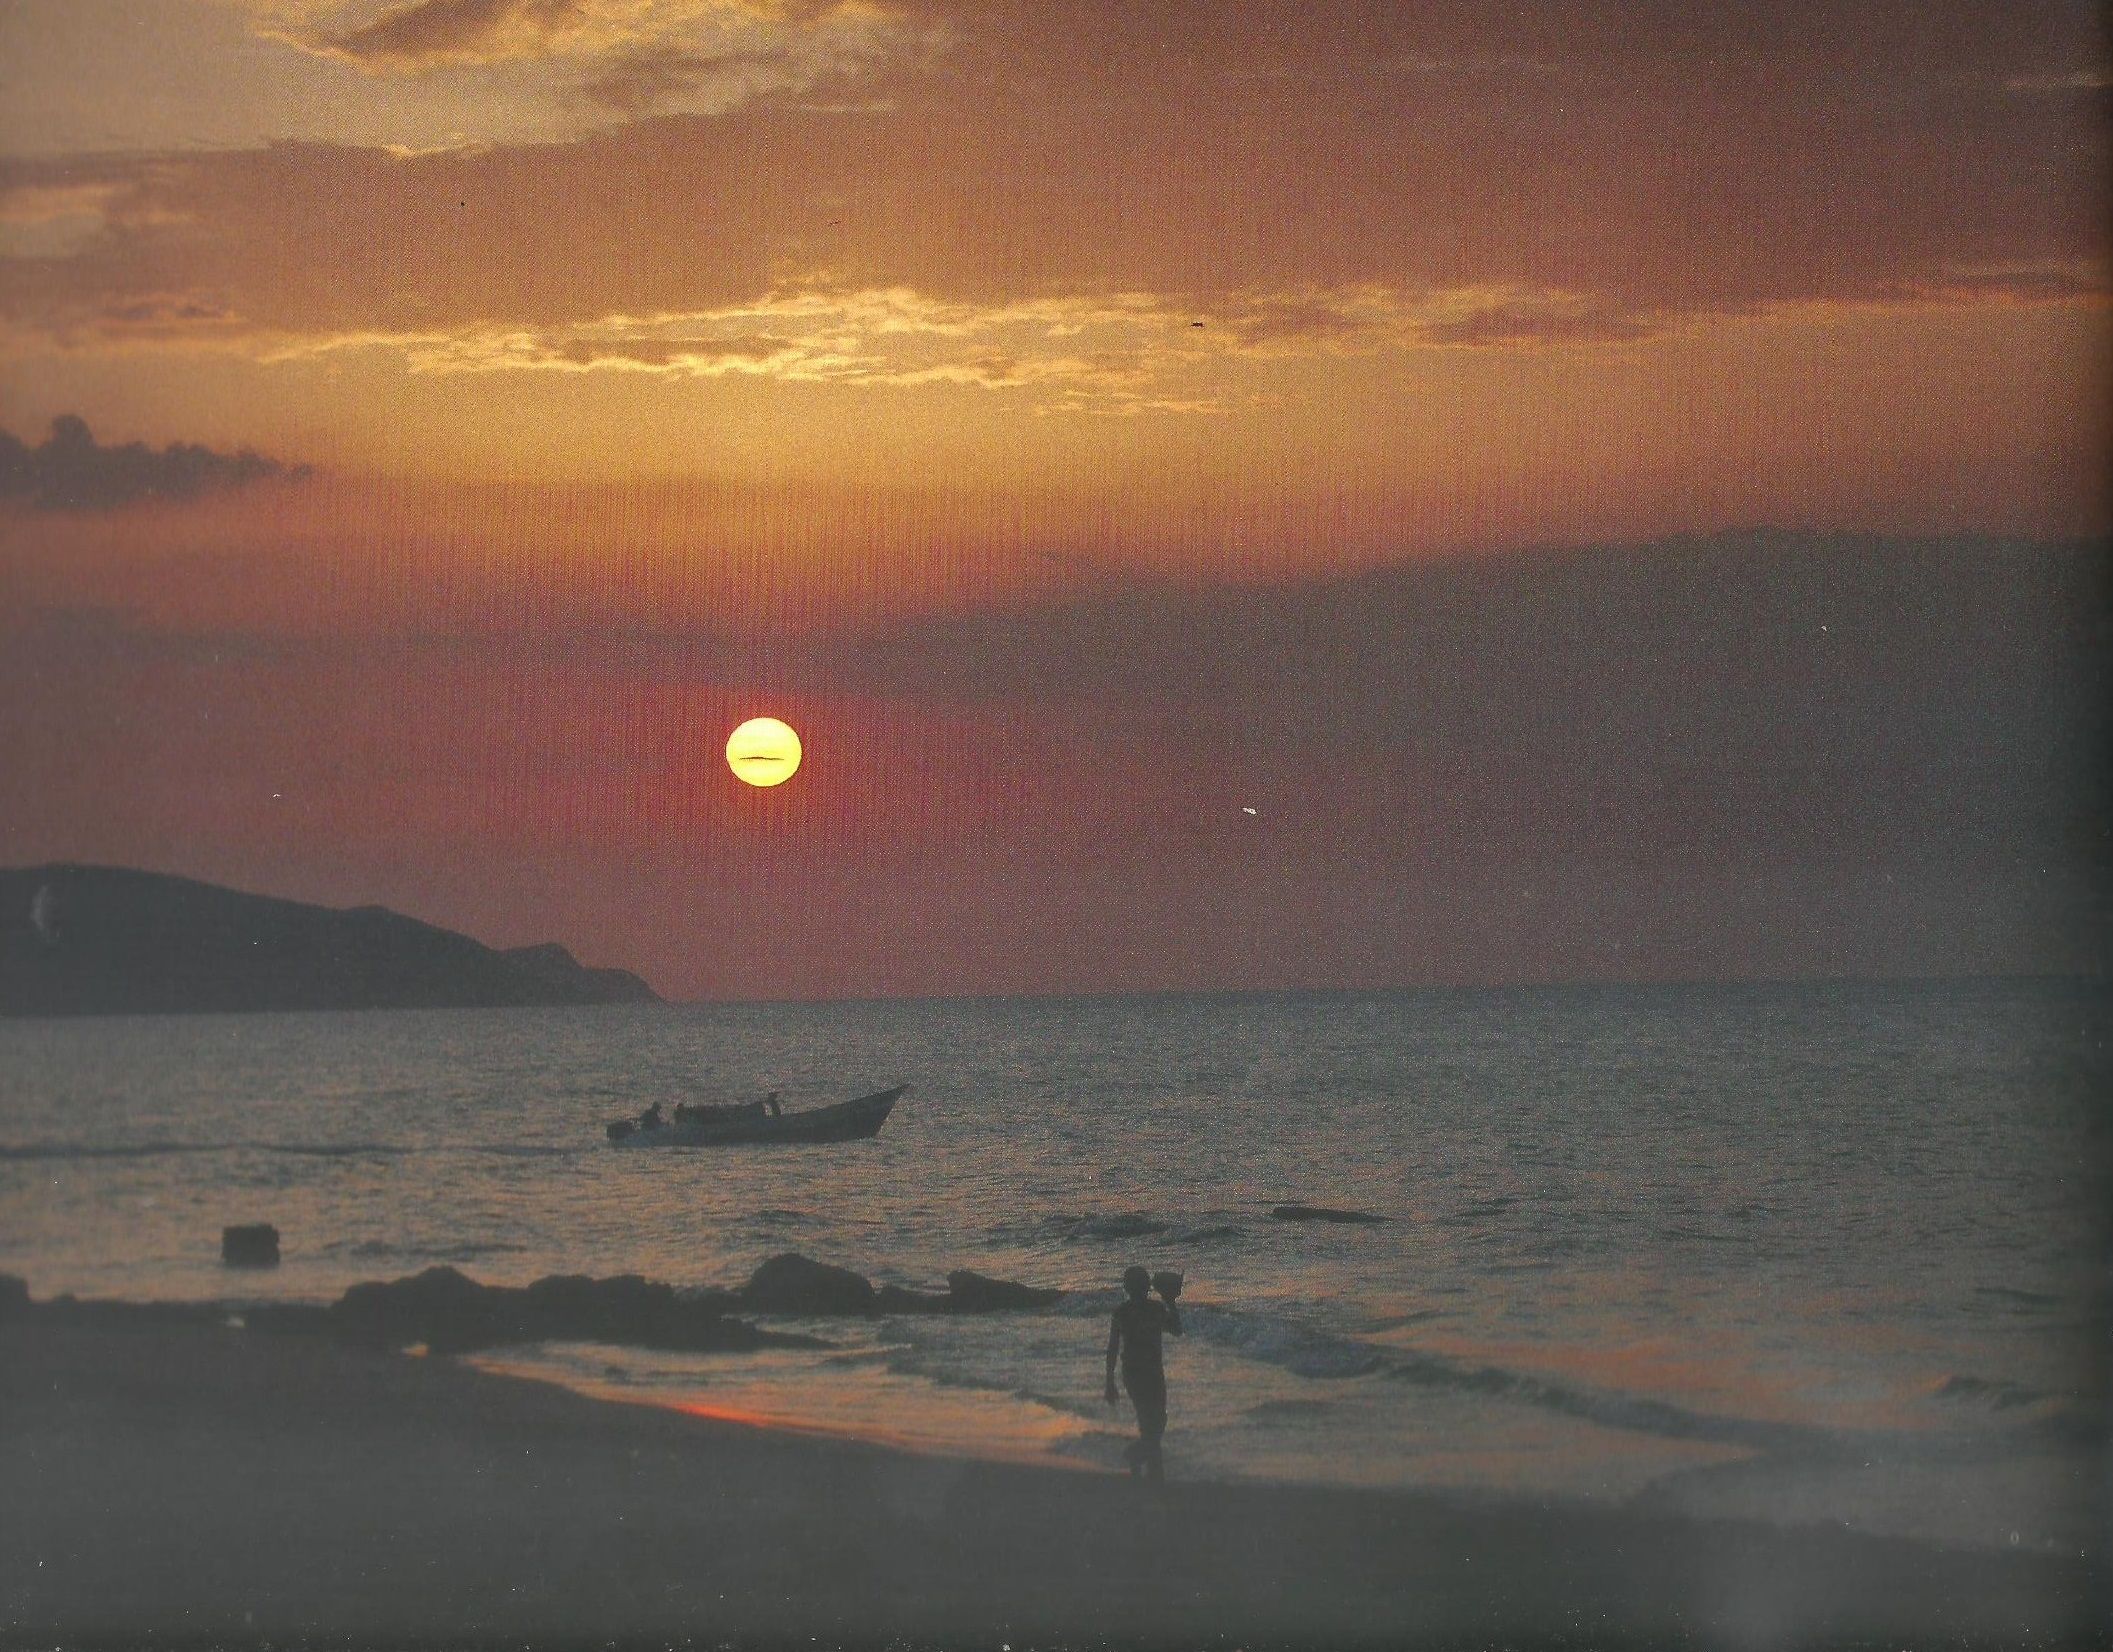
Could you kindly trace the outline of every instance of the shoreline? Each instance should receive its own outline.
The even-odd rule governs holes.
[[[0,1482],[13,1512],[0,1527],[0,1640],[69,1646],[321,1640],[551,1645],[644,1641],[1002,1644],[1196,1644],[1228,1637],[1296,1645],[1687,1644],[2084,1644],[2105,1617],[2105,1576],[2082,1558],[1938,1549],[1904,1540],[1499,1496],[1175,1481],[1162,1497],[1091,1469],[919,1454],[880,1443],[587,1396],[541,1380],[304,1336],[231,1330],[201,1312],[105,1310],[63,1318],[18,1314],[0,1325]]]
[[[465,1368],[500,1379],[548,1387],[597,1404],[637,1408],[741,1428],[768,1435],[887,1451],[936,1462],[1011,1467],[1106,1476],[1103,1466],[1075,1458],[1023,1449],[1011,1452],[987,1446],[955,1449],[929,1443],[910,1432],[832,1423],[686,1399],[626,1387],[618,1383],[569,1379],[508,1358],[505,1352],[464,1356],[459,1361]],[[1322,1491],[1333,1489],[1321,1482],[1294,1489]]]
[[[1086,1416],[1013,1389],[1009,1397],[1048,1407],[1055,1424],[1023,1427],[921,1405],[901,1394],[884,1403],[830,1389],[828,1367],[844,1359],[841,1326],[931,1315],[999,1316],[1070,1294],[956,1270],[945,1292],[871,1285],[854,1271],[784,1252],[739,1286],[676,1287],[628,1276],[545,1275],[525,1285],[482,1284],[445,1265],[388,1281],[358,1281],[334,1299],[230,1295],[181,1298],[30,1296],[22,1280],[0,1274],[0,1321],[21,1312],[50,1325],[227,1327],[270,1337],[320,1338],[359,1348],[459,1359],[469,1368],[607,1403],[952,1461],[1099,1474],[1119,1471],[1132,1420],[1126,1408]],[[1548,1478],[1488,1463],[1440,1476],[1344,1472],[1353,1459],[1272,1450],[1261,1470],[1219,1440],[1191,1440],[1176,1468],[1195,1481],[1294,1492],[1349,1492],[1491,1500],[1596,1512],[1652,1508],[1676,1518],[1740,1520],[1774,1530],[1808,1530],[1901,1541],[1947,1552],[2088,1557],[2106,1530],[2094,1477],[2105,1441],[2072,1413],[2009,1442],[2040,1468],[2037,1505],[2015,1499],[1993,1516],[1924,1472],[1920,1491],[1885,1488],[1887,1472],[1913,1472],[1888,1435],[1863,1447],[1865,1479],[1841,1499],[1741,1494],[1737,1477],[1775,1467],[1779,1495],[1801,1474],[1856,1475],[1854,1440],[1827,1441],[1824,1461],[1793,1437],[1799,1425],[1700,1413],[1713,1445],[1646,1431],[1661,1455],[1636,1473],[1625,1460]],[[755,1377],[739,1354],[815,1354],[823,1365]],[[937,1381],[937,1392],[1005,1399],[1004,1384]],[[685,1372],[653,1371],[652,1361],[702,1359]],[[1667,1439],[1690,1441],[1685,1456],[1666,1458]],[[1578,1426],[1624,1432],[1620,1419]],[[840,1297],[847,1285],[864,1295],[863,1306]]]

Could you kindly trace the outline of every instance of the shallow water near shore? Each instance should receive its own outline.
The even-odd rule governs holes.
[[[2100,995],[2093,985],[1950,984],[1015,1000],[0,1022],[0,1263],[37,1291],[134,1298],[331,1299],[348,1284],[447,1263],[495,1284],[559,1273],[637,1273],[682,1285],[738,1283],[765,1256],[792,1249],[907,1286],[965,1267],[1075,1293],[1048,1311],[972,1318],[782,1321],[833,1346],[702,1357],[583,1345],[507,1350],[497,1362],[593,1391],[972,1453],[1115,1465],[1130,1419],[1100,1402],[1100,1356],[1117,1274],[1131,1260],[1187,1270],[1186,1337],[1169,1348],[1176,1474],[1620,1500],[1981,1545],[2076,1550],[2092,1540],[2104,1397],[2093,1388],[2104,1267]],[[652,1100],[743,1098],[777,1088],[796,1109],[903,1082],[915,1087],[877,1141],[828,1147],[613,1152],[601,1125]],[[266,1274],[219,1267],[221,1225],[277,1223],[286,1262]],[[1270,1207],[1299,1200],[1387,1217],[1368,1225],[1279,1222]]]

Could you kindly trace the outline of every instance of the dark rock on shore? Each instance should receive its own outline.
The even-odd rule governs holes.
[[[1314,1221],[1361,1224],[1382,1223],[1388,1221],[1388,1217],[1360,1211],[1299,1204],[1286,1204],[1275,1206],[1271,1213],[1275,1219],[1285,1221]]]
[[[278,1229],[269,1223],[226,1226],[222,1234],[222,1260],[224,1265],[235,1267],[276,1267],[281,1259]]]
[[[394,1347],[422,1343],[438,1354],[541,1341],[594,1341],[682,1351],[745,1351],[768,1346],[819,1347],[813,1339],[759,1329],[726,1313],[734,1299],[722,1292],[687,1294],[633,1275],[598,1280],[582,1276],[548,1276],[525,1288],[485,1286],[448,1267],[435,1267],[403,1280],[355,1284],[328,1310],[330,1330],[351,1340]]]
[[[422,1342],[437,1351],[488,1346],[503,1340],[499,1292],[480,1285],[452,1267],[438,1266],[400,1280],[363,1282],[347,1289],[331,1309],[333,1328],[351,1339],[399,1346]]]
[[[534,1342],[591,1342],[689,1352],[738,1352],[770,1347],[829,1347],[814,1337],[757,1328],[737,1312],[808,1316],[984,1313],[1044,1308],[1066,1294],[1060,1290],[1025,1286],[963,1270],[950,1273],[946,1293],[874,1287],[863,1275],[787,1252],[764,1263],[740,1290],[678,1288],[637,1276],[552,1275],[520,1288],[485,1285],[448,1266],[435,1266],[413,1276],[355,1284],[330,1306],[290,1303],[252,1304],[233,1310],[219,1303],[142,1303],[62,1297],[35,1303],[24,1280],[0,1273],[0,1321],[33,1317],[78,1324],[238,1324],[255,1333],[327,1336],[372,1347],[401,1348],[421,1344],[435,1354],[456,1354]]]

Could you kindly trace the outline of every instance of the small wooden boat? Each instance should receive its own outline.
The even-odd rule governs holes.
[[[706,1147],[777,1143],[832,1143],[875,1137],[909,1086],[905,1085],[824,1107],[773,1115],[759,1110],[737,1109],[708,1118],[693,1117],[647,1125],[637,1120],[619,1120],[607,1126],[607,1136],[614,1147]]]

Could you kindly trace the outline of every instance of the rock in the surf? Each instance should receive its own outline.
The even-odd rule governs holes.
[[[268,1223],[230,1225],[223,1228],[221,1252],[223,1264],[232,1267],[274,1267],[280,1263],[280,1237],[276,1227]]]
[[[969,1313],[1036,1309],[1051,1305],[1065,1294],[1061,1289],[1035,1287],[981,1275],[971,1270],[961,1269],[947,1274],[948,1296],[953,1311]]]
[[[540,1278],[518,1293],[518,1300],[503,1303],[526,1338],[534,1340],[586,1340],[626,1343],[655,1335],[673,1316],[677,1307],[674,1288],[633,1274],[601,1279],[580,1275],[557,1275]]]
[[[32,1304],[26,1280],[11,1274],[0,1274],[0,1322],[26,1316]]]
[[[758,1267],[738,1294],[744,1307],[757,1311],[796,1315],[873,1314],[878,1311],[876,1293],[870,1281],[858,1273],[789,1252],[772,1257]]]

